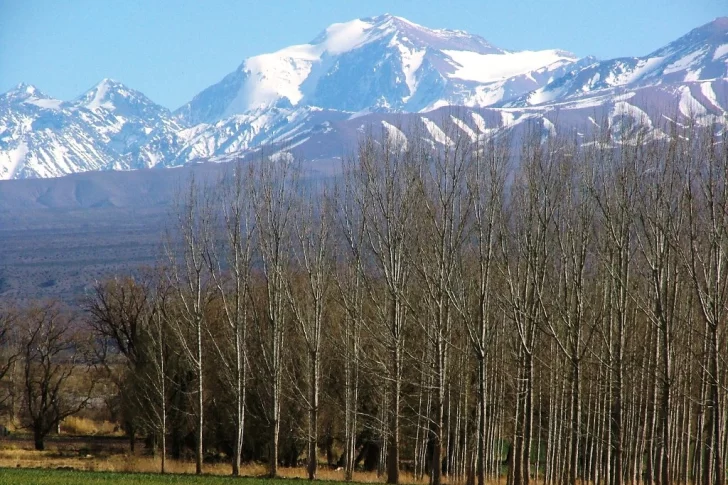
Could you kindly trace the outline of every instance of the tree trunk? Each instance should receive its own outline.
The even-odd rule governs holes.
[[[164,406],[162,409],[162,420],[161,441],[161,464],[160,473],[165,475],[166,471],[166,450],[167,446],[166,441],[166,433],[167,429],[166,420],[166,410]]]
[[[308,477],[310,481],[316,479],[317,465],[317,448],[318,426],[319,385],[318,352],[312,352],[310,356],[311,363],[312,383],[311,388],[309,417],[311,425],[308,447]]]
[[[478,377],[479,393],[478,397],[479,413],[477,443],[477,485],[485,485],[485,468],[486,428],[486,404],[487,394],[486,385],[486,363],[482,351],[478,358]]]
[[[526,377],[525,382],[526,388],[525,395],[524,416],[523,451],[522,460],[523,458],[523,485],[528,485],[530,480],[530,460],[533,429],[533,393],[534,371],[533,355],[527,352],[526,367]]]
[[[240,476],[240,471],[242,448],[244,424],[244,392],[240,385],[240,377],[238,380],[238,389],[236,395],[236,409],[235,440],[232,461],[232,476]]]
[[[442,464],[443,460],[442,453],[442,440],[444,424],[445,383],[445,367],[444,362],[445,358],[442,337],[440,336],[436,345],[436,358],[437,364],[436,377],[438,381],[437,386],[436,414],[434,426],[432,468],[431,485],[441,485],[442,481]],[[448,465],[448,473],[450,469]]]
[[[39,426],[36,426],[34,430],[34,444],[35,450],[39,451],[43,451],[45,449],[44,440],[44,436]]]
[[[569,473],[569,481],[570,485],[576,485],[578,475],[579,455],[579,444],[581,421],[581,406],[579,388],[579,365],[578,360],[572,363],[572,378],[571,401],[571,443]]]
[[[273,401],[272,434],[272,438],[270,446],[269,463],[269,478],[276,478],[278,466],[279,444],[280,416],[279,410],[280,406],[279,386],[274,385]]]
[[[390,407],[390,420],[389,439],[387,461],[387,484],[399,484],[399,446],[400,424],[401,378],[401,356],[400,343],[396,341],[393,356],[393,364],[394,376],[392,386],[392,399]],[[393,304],[394,311],[399,312],[398,304]]]
[[[722,418],[719,381],[720,377],[719,370],[718,356],[720,352],[717,325],[717,321],[713,326],[711,334],[710,363],[710,395],[712,420],[712,439],[713,475],[715,485],[723,485],[725,482],[725,475],[723,462],[722,443],[721,432],[723,427]]]
[[[202,358],[202,322],[198,319],[197,326],[197,373],[198,387],[197,391],[198,397],[198,413],[197,432],[196,455],[196,474],[202,474],[203,470],[203,451],[204,415],[204,401],[203,386],[204,382]]]
[[[198,380],[198,408],[199,412],[197,426],[196,460],[196,474],[202,474],[203,470],[203,443],[204,421],[204,406],[202,373],[200,369]]]

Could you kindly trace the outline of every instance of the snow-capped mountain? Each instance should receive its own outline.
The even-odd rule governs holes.
[[[385,110],[418,112],[446,105],[486,106],[535,89],[564,73],[579,59],[566,51],[553,50],[510,52],[492,45],[482,38],[462,31],[428,29],[402,18],[387,14],[381,16],[332,25],[308,44],[292,46],[273,53],[253,57],[244,61],[237,70],[196,96],[176,113],[190,124],[213,123],[231,116],[274,106],[283,107],[310,105],[328,109],[353,112]]]
[[[687,83],[728,78],[728,17],[721,17],[712,22],[697,28],[673,42],[643,57],[620,58],[598,62],[576,69],[519,99],[508,105],[540,105],[558,101],[600,94],[611,90],[633,88],[642,86]]]
[[[160,131],[177,131],[182,128],[167,109],[155,104],[141,93],[109,79],[105,79],[75,100],[68,102],[53,99],[31,85],[21,84],[12,90],[0,96],[0,179],[36,177],[53,177],[87,170],[138,168],[136,164],[127,155],[146,142],[151,134]]]
[[[92,170],[119,170],[178,166],[201,160],[223,161],[248,156],[262,150],[270,155],[285,149],[309,160],[332,160],[352,149],[366,124],[401,138],[395,126],[414,123],[433,144],[446,144],[448,128],[476,138],[536,126],[549,133],[607,122],[610,126],[630,117],[657,127],[669,116],[695,116],[701,123],[724,122],[728,111],[728,18],[716,19],[647,56],[599,61],[589,57],[581,59],[561,50],[508,51],[492,45],[482,38],[459,31],[430,29],[389,14],[329,26],[314,41],[247,59],[238,68],[173,113],[120,83],[106,78],[73,101],[55,100],[24,83],[0,96],[0,179],[50,177]]]

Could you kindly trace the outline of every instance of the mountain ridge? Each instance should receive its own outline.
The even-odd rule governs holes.
[[[228,160],[253,154],[263,145],[296,150],[308,159],[336,153],[344,139],[357,136],[349,126],[367,120],[377,123],[387,113],[420,113],[415,119],[429,119],[423,114],[446,106],[490,109],[500,125],[487,130],[508,129],[536,116],[544,124],[553,123],[546,114],[561,109],[587,123],[586,108],[601,106],[616,112],[644,112],[651,99],[655,107],[677,105],[683,115],[694,113],[706,123],[725,118],[728,74],[728,16],[699,27],[645,56],[600,60],[589,57],[578,59],[570,53],[556,49],[536,51],[507,51],[465,31],[427,28],[397,16],[386,14],[330,25],[309,42],[248,58],[219,82],[205,89],[173,112],[119,81],[105,78],[71,101],[55,100],[32,85],[22,83],[0,96],[0,179],[50,177],[92,170],[125,170],[178,166],[201,160]],[[635,102],[637,93],[648,101]]]
[[[698,27],[666,45],[646,55],[637,57],[623,57],[595,62],[581,69],[574,70],[534,91],[504,104],[510,106],[540,105],[554,101],[581,97],[616,88],[630,87],[698,81],[707,81],[728,78],[728,17],[718,17],[713,21]]]

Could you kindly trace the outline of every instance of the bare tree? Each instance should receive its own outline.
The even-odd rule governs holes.
[[[546,273],[546,296],[540,296],[544,321],[544,329],[556,342],[568,363],[570,392],[569,415],[568,484],[575,485],[579,477],[582,447],[581,438],[583,425],[582,380],[583,360],[587,355],[595,328],[591,322],[595,322],[594,305],[588,300],[594,293],[589,282],[594,280],[595,268],[593,261],[593,215],[595,211],[593,199],[585,188],[592,186],[592,159],[589,152],[582,151],[576,144],[566,143],[561,146],[557,162],[558,192],[553,219],[555,237],[553,242],[555,255],[554,270]]]
[[[131,450],[134,451],[139,418],[142,414],[135,394],[137,385],[142,382],[137,378],[146,358],[143,341],[154,305],[152,291],[152,272],[144,271],[137,277],[114,278],[95,284],[91,293],[87,295],[82,305],[87,315],[87,320],[96,338],[102,343],[100,359],[106,369],[106,373],[117,388],[120,399],[124,408],[123,414],[125,421],[124,425],[129,436]],[[124,372],[119,372],[117,355],[123,358]]]
[[[599,222],[597,251],[602,265],[603,283],[605,290],[605,311],[602,319],[604,323],[602,333],[606,351],[606,364],[608,369],[609,409],[606,415],[609,445],[605,449],[603,475],[606,482],[621,485],[626,476],[625,423],[625,353],[629,327],[634,325],[633,319],[634,311],[630,291],[633,279],[634,235],[634,208],[637,184],[637,163],[642,142],[640,132],[634,143],[622,144],[618,150],[604,149],[609,143],[609,132],[597,133],[594,142],[594,166],[597,173],[590,188],[596,207]]]
[[[217,334],[213,335],[208,326],[207,330],[222,367],[220,376],[228,389],[232,391],[235,408],[233,414],[234,440],[232,463],[232,475],[239,476],[245,424],[245,404],[247,391],[248,327],[251,314],[250,301],[250,283],[253,251],[254,221],[251,198],[248,193],[252,185],[252,171],[238,163],[230,174],[221,180],[216,189],[220,194],[219,203],[223,221],[222,237],[210,237],[205,257],[209,273],[222,309],[223,329]]]
[[[196,420],[197,437],[195,458],[196,462],[196,473],[201,474],[203,470],[203,453],[205,389],[204,383],[205,357],[203,346],[203,339],[206,332],[206,308],[212,296],[209,273],[208,256],[213,235],[213,211],[209,188],[200,185],[192,177],[185,193],[180,193],[175,201],[177,221],[174,233],[169,233],[164,248],[168,264],[166,275],[169,287],[175,291],[176,305],[165,308],[165,317],[170,327],[175,333],[182,353],[194,368],[197,384],[196,395],[197,399]]]
[[[331,221],[331,215],[327,196],[316,193],[316,188],[309,186],[307,191],[296,203],[296,210],[292,219],[293,244],[292,248],[295,264],[294,271],[302,273],[302,281],[294,282],[291,278],[287,283],[287,293],[294,319],[305,343],[308,356],[309,376],[307,403],[309,416],[308,431],[308,477],[311,481],[316,478],[317,466],[318,428],[322,334],[326,316],[333,271]],[[316,202],[320,197],[321,203]]]
[[[478,485],[485,485],[488,460],[493,461],[494,457],[487,457],[488,441],[488,428],[494,425],[495,416],[488,411],[489,390],[487,386],[487,362],[490,345],[493,340],[500,312],[496,304],[494,278],[497,253],[498,231],[500,223],[509,158],[510,139],[478,141],[471,154],[467,174],[468,203],[472,204],[472,227],[468,233],[469,241],[455,262],[453,283],[448,292],[454,307],[462,320],[477,363],[478,381],[477,431],[476,458],[474,464]]]
[[[17,310],[9,308],[4,300],[0,300],[0,383],[7,384],[7,388],[0,386],[0,409],[4,410],[7,405],[8,400],[11,400],[10,407],[11,415],[14,411],[14,404],[15,391],[13,382],[6,382],[18,360],[20,353],[20,349],[17,343]]]
[[[269,474],[271,478],[277,476],[282,392],[283,364],[283,354],[286,331],[290,320],[287,314],[286,280],[291,254],[290,246],[293,210],[292,195],[297,191],[298,173],[295,166],[284,157],[277,160],[262,160],[254,173],[255,178],[252,187],[257,243],[265,289],[265,301],[263,312],[255,317],[262,352],[271,401],[268,414],[271,431],[269,462]]]
[[[370,135],[359,144],[356,169],[347,172],[355,180],[351,183],[357,188],[353,203],[362,215],[364,223],[363,234],[362,260],[367,267],[365,284],[368,299],[375,311],[377,330],[374,331],[388,353],[388,362],[382,362],[390,388],[388,394],[387,483],[399,484],[401,402],[402,394],[405,326],[407,321],[407,296],[408,282],[412,271],[408,252],[412,238],[416,175],[413,158],[418,155],[414,146],[404,146],[385,133],[380,143]],[[383,283],[384,292],[377,291],[379,280]]]
[[[102,339],[110,341],[118,352],[125,356],[133,365],[139,358],[138,348],[141,333],[144,329],[151,305],[151,273],[143,273],[140,278],[127,277],[123,278],[114,278],[101,282],[97,282],[83,303],[83,307],[89,316],[89,324],[97,335]]]
[[[541,145],[539,132],[525,135],[520,156],[520,168],[510,188],[510,193],[506,203],[507,217],[503,217],[499,243],[503,259],[502,274],[506,288],[502,297],[507,312],[514,325],[515,352],[517,357],[516,402],[514,421],[514,441],[510,455],[511,464],[510,471],[513,485],[528,485],[530,478],[530,461],[533,432],[533,422],[535,363],[539,332],[544,325],[542,297],[545,293],[546,276],[554,249],[553,232],[553,219],[559,197],[558,168],[556,161],[560,155],[560,145],[553,137]]]
[[[169,362],[171,351],[169,343],[170,331],[161,309],[165,305],[166,291],[161,289],[156,299],[156,308],[152,313],[144,332],[145,361],[141,368],[139,377],[142,385],[135,396],[149,424],[159,438],[159,447],[161,455],[160,471],[163,475],[166,470],[168,422],[169,418]]]
[[[683,189],[684,179],[677,145],[656,140],[647,140],[649,149],[644,156],[637,200],[636,223],[636,237],[638,250],[644,261],[643,269],[646,273],[643,278],[644,289],[638,304],[656,330],[659,343],[654,346],[654,372],[655,388],[659,393],[659,403],[655,402],[655,413],[657,424],[658,443],[647,456],[646,481],[651,482],[656,475],[658,483],[671,484],[670,471],[672,440],[672,423],[674,370],[673,372],[675,327],[678,316],[678,297],[680,293],[681,273],[674,242],[673,235],[679,233],[684,215],[679,203],[679,193]]]
[[[84,339],[76,321],[56,302],[33,305],[21,313],[19,324],[21,355],[23,366],[25,415],[22,422],[24,426],[33,432],[35,450],[43,450],[45,437],[58,426],[61,421],[84,408],[91,397],[96,379],[82,379],[79,371],[87,369],[90,343],[88,339]]]
[[[336,214],[341,237],[341,252],[336,254],[338,264],[335,279],[339,297],[338,300],[345,313],[343,334],[341,340],[345,377],[344,389],[345,437],[345,480],[350,482],[353,478],[356,456],[359,391],[359,374],[361,347],[361,336],[363,329],[365,288],[364,287],[364,270],[362,258],[362,252],[364,245],[364,221],[363,214],[356,210],[356,189],[353,185],[355,178],[347,173],[337,194]],[[349,168],[354,169],[353,163]]]
[[[728,314],[728,136],[724,129],[721,137],[715,136],[716,127],[711,127],[696,134],[695,127],[683,134],[675,128],[676,142],[684,146],[680,162],[688,165],[688,178],[683,196],[687,212],[686,242],[677,245],[682,251],[682,255],[696,296],[701,317],[704,323],[706,348],[703,365],[708,377],[708,431],[704,451],[703,476],[693,478],[705,484],[713,483],[719,485],[725,484],[724,447],[725,426],[721,424],[725,400],[720,396],[725,387],[724,370],[720,368],[721,343],[725,338],[725,324]],[[693,143],[682,141],[692,139]]]
[[[442,483],[444,428],[447,400],[447,381],[452,333],[453,308],[451,297],[457,284],[457,262],[463,255],[464,246],[469,235],[472,204],[468,184],[468,176],[478,147],[453,124],[448,124],[450,130],[449,143],[434,153],[424,150],[416,151],[413,162],[417,165],[415,218],[413,224],[416,228],[409,256],[423,289],[424,310],[418,318],[425,337],[429,342],[427,347],[432,349],[432,362],[425,366],[431,368],[435,391],[434,408],[434,417],[427,416],[427,421],[431,420],[430,431],[433,449],[432,453],[431,484],[438,485]]]
[[[161,441],[163,470],[168,436],[172,457],[179,457],[194,424],[200,472],[203,443],[231,455],[233,473],[239,475],[245,435],[245,459],[266,461],[273,477],[280,463],[295,464],[307,453],[309,479],[318,475],[317,450],[325,448],[330,465],[337,440],[342,441],[343,478],[351,481],[359,464],[394,483],[401,480],[399,467],[412,459],[415,481],[430,473],[432,482],[497,482],[506,464],[509,485],[572,483],[725,483],[727,437],[728,367],[725,351],[728,302],[728,133],[720,127],[680,120],[660,128],[613,116],[592,133],[565,140],[540,125],[522,139],[520,158],[500,131],[470,128],[484,121],[476,110],[453,114],[451,124],[430,143],[434,131],[387,126],[381,136],[365,135],[338,182],[336,197],[328,197],[326,182],[308,179],[285,156],[235,168],[218,186],[202,188],[193,182],[179,198],[175,232],[169,236],[161,272],[114,278],[98,285],[84,306],[97,343],[103,341],[108,375],[117,379],[139,431]],[[74,318],[58,305],[38,305],[14,313],[0,308],[0,387],[22,388],[23,424],[38,431],[39,443],[55,421],[85,400],[83,366]]]

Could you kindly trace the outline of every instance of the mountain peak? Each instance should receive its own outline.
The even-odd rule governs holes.
[[[405,19],[401,17],[399,17],[387,12],[388,13],[381,14],[376,16],[365,18],[359,19],[365,21],[370,21],[377,24],[382,24],[397,19],[406,22],[410,22]]]
[[[124,87],[123,83],[122,83],[111,78],[103,78],[102,80],[97,83],[96,88],[104,88],[108,89],[111,88]]]
[[[432,30],[410,21],[408,19],[387,13],[378,16],[361,19],[361,20],[372,24],[379,28],[393,27],[398,28],[413,28],[411,27],[427,30]]]
[[[35,94],[40,92],[39,91],[34,85],[28,84],[21,82],[13,89],[13,91],[30,95],[37,95]]]
[[[38,89],[33,85],[28,84],[21,82],[14,87],[3,94],[4,95],[21,95],[19,94],[28,95],[33,95],[38,92]]]
[[[688,48],[693,49],[702,49],[707,47],[728,44],[728,17],[718,17],[712,21],[696,28],[667,45],[666,48],[656,51],[657,54],[664,50],[671,51]]]
[[[717,17],[716,19],[701,26],[694,29],[683,37],[689,37],[691,36],[709,41],[728,42],[728,17]]]
[[[377,16],[361,19],[360,20],[373,23],[377,28],[389,28],[404,31],[411,30],[415,30],[441,34],[462,36],[477,37],[462,30],[440,29],[429,28],[409,20],[403,17],[398,16],[388,13]]]
[[[718,17],[708,24],[706,24],[722,30],[728,30],[728,16],[721,16],[723,17]]]
[[[142,93],[133,89],[118,81],[110,78],[104,78],[74,101],[74,105],[96,112],[102,109],[113,112],[117,115],[132,117],[139,116],[141,112],[155,113],[155,117],[161,112],[166,112],[167,110],[153,102]]]
[[[481,37],[460,30],[432,29],[413,22],[405,18],[386,13],[378,16],[362,18],[340,23],[336,23],[329,26],[308,44],[321,51],[333,55],[341,54],[379,41],[390,42],[395,41],[401,43],[410,48],[424,49],[428,48],[458,50],[467,50],[483,54],[501,53],[506,52],[489,43]]]
[[[96,111],[102,108],[110,110],[114,110],[114,98],[119,97],[127,97],[129,93],[125,86],[121,83],[110,78],[104,78],[78,98],[78,104],[92,111]]]
[[[512,52],[493,46],[480,36],[457,30],[432,29],[386,12],[379,16],[356,19],[330,25],[309,43],[292,46],[246,59],[237,70],[202,92],[177,112],[186,124],[214,123],[230,116],[273,107],[283,101],[293,106],[308,106],[354,112],[376,109],[392,111],[421,111],[448,104],[489,105],[538,87],[577,60],[573,54],[553,50]]]
[[[12,89],[1,95],[0,97],[11,102],[23,102],[27,100],[38,99],[49,99],[51,97],[42,92],[34,85],[21,82]]]

